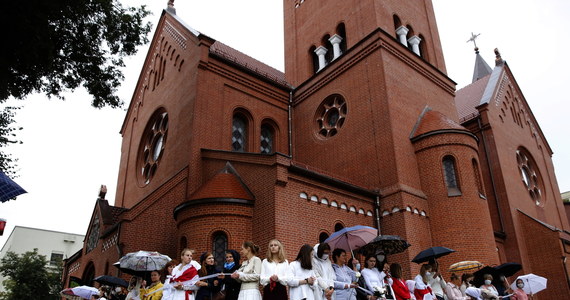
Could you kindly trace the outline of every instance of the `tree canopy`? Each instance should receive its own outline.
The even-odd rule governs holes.
[[[61,284],[62,268],[61,262],[56,262],[56,266],[53,268],[48,267],[46,257],[38,254],[37,249],[20,255],[8,251],[5,256],[0,262],[0,273],[9,279],[3,281],[6,291],[0,294],[0,300],[8,300],[37,299],[41,300],[48,299],[59,299],[58,295],[62,288]]]
[[[49,97],[63,98],[62,93],[83,86],[92,96],[92,105],[98,108],[109,106],[114,108],[120,107],[123,103],[116,94],[117,89],[124,78],[121,69],[124,65],[124,57],[135,54],[138,46],[148,42],[147,35],[152,25],[144,20],[150,13],[145,6],[124,8],[118,0],[60,0],[56,1],[34,0],[25,1],[3,1],[0,11],[0,25],[3,30],[2,40],[4,46],[0,48],[0,103],[11,97],[22,100],[28,95],[35,92],[43,93]],[[11,123],[13,112],[4,110],[0,124],[1,128],[8,128]],[[1,132],[0,147],[13,139]],[[0,162],[0,168],[6,167]]]

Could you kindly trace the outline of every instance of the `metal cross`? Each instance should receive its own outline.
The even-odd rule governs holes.
[[[467,43],[472,42],[474,43],[475,48],[477,48],[476,42],[476,38],[480,35],[480,33],[478,34],[474,34],[472,31],[470,39],[467,42]]]

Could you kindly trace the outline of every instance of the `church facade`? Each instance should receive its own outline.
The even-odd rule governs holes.
[[[96,203],[83,250],[66,261],[64,276],[67,285],[74,280],[89,283],[96,275],[120,275],[113,265],[125,253],[152,249],[176,258],[184,247],[214,252],[221,261],[225,249],[239,249],[244,240],[253,240],[265,253],[269,239],[277,238],[283,242],[291,259],[303,243],[316,244],[340,228],[357,225],[376,226],[381,234],[398,235],[412,244],[405,252],[389,256],[389,261],[403,264],[406,279],[416,275],[420,266],[410,261],[419,251],[432,246],[444,246],[457,251],[439,260],[442,269],[461,260],[477,260],[489,266],[511,261],[523,264],[522,274],[531,272],[549,278],[549,289],[537,296],[542,298],[569,296],[566,255],[570,248],[569,226],[558,189],[551,158],[551,150],[506,63],[499,56],[495,68],[484,73],[470,85],[456,92],[455,82],[446,75],[446,69],[431,1],[315,0],[296,1],[284,0],[285,40],[285,72],[280,72],[195,30],[178,18],[172,5],[163,12],[121,130],[123,140],[115,206],[110,206],[102,193]]]

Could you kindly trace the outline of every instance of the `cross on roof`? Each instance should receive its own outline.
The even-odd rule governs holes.
[[[476,38],[480,35],[480,33],[478,34],[474,34],[472,31],[470,39],[467,42],[467,43],[472,42],[474,43],[475,48],[477,48],[476,42]]]

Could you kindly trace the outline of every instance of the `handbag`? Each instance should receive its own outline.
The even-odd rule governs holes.
[[[222,290],[218,292],[213,295],[212,300],[225,300],[226,295],[225,294],[225,290]]]

